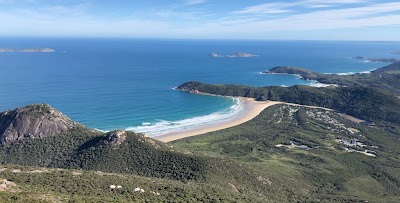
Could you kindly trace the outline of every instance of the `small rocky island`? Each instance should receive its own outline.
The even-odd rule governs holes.
[[[245,58],[256,57],[260,55],[255,55],[250,53],[244,52],[237,52],[226,55],[215,53],[217,52],[214,52],[209,55],[209,56],[215,58],[221,58],[225,57],[230,58]]]
[[[0,53],[48,53],[55,52],[55,50],[50,48],[32,48],[20,49],[4,48],[0,48]]]
[[[395,62],[399,61],[399,59],[389,58],[369,58],[361,56],[357,56],[355,57],[351,57],[354,59],[361,60],[365,60],[369,62],[376,62],[391,63],[395,63]]]

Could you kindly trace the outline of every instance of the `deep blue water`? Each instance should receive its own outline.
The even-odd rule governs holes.
[[[184,126],[188,123],[195,125],[199,122],[225,116],[237,110],[236,101],[228,98],[194,95],[171,90],[183,82],[195,80],[210,83],[242,84],[256,86],[311,84],[289,75],[261,75],[260,72],[279,65],[287,65],[303,67],[322,73],[340,73],[368,71],[386,65],[385,63],[368,63],[352,59],[353,56],[377,57],[393,58],[400,57],[389,53],[400,51],[400,43],[388,42],[271,41],[236,41],[170,40],[108,39],[53,39],[1,38],[0,48],[41,48],[45,47],[56,49],[56,53],[0,53],[0,110],[11,109],[31,103],[48,103],[76,121],[90,127],[105,130],[130,128],[145,125],[150,125],[147,130],[155,134]],[[242,51],[260,55],[253,58],[212,58],[208,56],[211,52],[226,54]]]

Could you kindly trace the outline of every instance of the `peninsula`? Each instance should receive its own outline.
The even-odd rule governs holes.
[[[369,58],[361,56],[355,56],[357,57],[353,57],[353,59],[361,60],[365,60],[369,62],[376,62],[391,63],[395,63],[395,62],[399,61],[399,59],[389,58]]]
[[[272,68],[267,71],[262,72],[262,74],[291,74],[298,75],[301,79],[306,80],[313,80],[323,84],[332,84],[343,87],[350,86],[359,86],[370,87],[388,90],[397,93],[395,94],[400,94],[400,89],[398,88],[400,85],[400,61],[396,62],[378,69],[374,70],[369,73],[358,73],[342,75],[343,74],[330,74],[318,73],[302,68],[287,66],[279,66]]]

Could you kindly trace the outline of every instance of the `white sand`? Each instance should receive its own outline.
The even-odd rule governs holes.
[[[283,102],[270,101],[266,101],[258,102],[251,98],[240,98],[243,103],[243,110],[239,113],[225,121],[220,122],[213,125],[204,126],[197,128],[176,132],[166,134],[154,137],[153,138],[163,142],[168,142],[184,138],[198,135],[206,133],[220,130],[232,127],[246,122],[252,119],[261,113],[265,109],[270,106],[277,104],[281,104]]]

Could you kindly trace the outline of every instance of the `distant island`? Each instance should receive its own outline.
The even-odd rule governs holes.
[[[355,57],[351,57],[354,59],[361,60],[365,60],[369,62],[379,62],[390,63],[394,63],[400,60],[392,58],[369,58],[361,56],[357,56]]]
[[[256,57],[260,55],[255,55],[250,53],[242,52],[237,52],[226,55],[220,54],[214,52],[209,55],[209,56],[215,58],[221,58],[225,57],[232,58],[245,58]]]
[[[400,51],[395,52],[391,53],[392,54],[396,54],[400,55]]]
[[[46,53],[55,52],[55,50],[50,48],[32,48],[20,49],[4,48],[0,48],[0,53]]]

